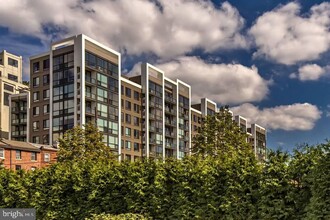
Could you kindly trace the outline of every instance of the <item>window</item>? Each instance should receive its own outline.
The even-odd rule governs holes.
[[[140,110],[139,105],[135,104],[134,104],[134,112],[139,113],[139,108]]]
[[[8,73],[8,79],[13,81],[18,82],[18,76],[11,74]]]
[[[126,141],[125,144],[126,149],[130,150],[131,148],[131,142],[130,141]]]
[[[8,58],[8,65],[15,67],[18,67],[18,61],[14,59],[10,58]]]
[[[43,129],[49,129],[49,119],[45,119],[44,121],[43,119]]]
[[[31,161],[36,161],[37,159],[37,153],[35,152],[31,152]]]
[[[5,153],[4,148],[0,148],[0,158],[4,158],[5,157]]]
[[[16,171],[21,170],[21,165],[15,165],[15,169]]]
[[[48,73],[47,75],[43,75],[43,85],[48,85],[50,81],[50,77]]]
[[[38,144],[40,143],[40,139],[39,136],[33,136],[32,138],[32,142]]]
[[[43,135],[43,144],[49,144],[49,134],[45,134],[47,135]]]
[[[126,123],[131,124],[131,115],[127,114],[126,115]]]
[[[49,162],[50,160],[50,154],[49,153],[45,153],[44,156],[44,162]]]
[[[127,128],[126,126],[125,131],[125,136],[130,137],[131,135],[131,128]]]
[[[131,110],[131,102],[130,102],[126,100],[125,102],[125,106],[126,110]]]
[[[21,160],[21,151],[20,150],[16,150],[16,160]]]
[[[97,110],[98,116],[107,117],[108,112],[108,108],[107,105],[102,105],[104,104],[97,103]]]
[[[4,84],[4,90],[11,91],[9,92],[14,92],[14,87],[7,84]]]
[[[33,87],[38,87],[39,85],[39,77],[34,77],[33,80]]]
[[[43,67],[44,71],[45,69],[49,69],[50,65],[50,60],[48,59],[44,60],[43,61]]]
[[[9,106],[9,96],[10,94],[6,92],[4,92],[4,105]]]
[[[131,96],[131,89],[126,87],[125,92],[126,96],[130,98]]]
[[[135,139],[139,139],[139,130],[134,129],[134,137]]]
[[[44,90],[43,91],[43,99],[49,99],[50,95],[50,90],[48,89]]]
[[[37,92],[33,92],[33,101],[39,101],[39,91]]]
[[[131,161],[131,155],[127,154],[126,155],[126,159],[127,161]]]
[[[134,99],[138,101],[139,99],[139,92],[135,91],[134,92]]]
[[[49,109],[50,107],[49,106],[51,105],[47,104],[43,106],[43,112],[44,114],[48,114],[49,113]]]
[[[110,120],[109,125],[109,130],[111,134],[118,134],[118,123],[114,122],[111,122]]]
[[[124,87],[125,86],[121,85],[121,95],[124,95]]]
[[[134,143],[134,151],[139,151],[139,143]]]
[[[35,106],[37,107],[33,107],[33,116],[39,115],[39,106]]]
[[[99,88],[97,88],[97,100],[104,102],[107,102],[107,99],[108,95],[107,90]]]
[[[106,88],[107,88],[108,84],[107,86],[107,76],[106,76],[102,74],[98,73],[97,76],[98,85],[102,86]]]
[[[133,122],[135,126],[139,126],[139,118],[134,116],[133,118]]]
[[[39,130],[39,121],[35,121],[34,123],[33,121],[33,131],[35,131]]]
[[[40,68],[40,66],[39,62],[35,62],[34,64],[33,62],[33,72],[38,72]]]
[[[118,138],[117,137],[109,136],[109,144],[108,144],[110,148],[112,148],[117,149],[118,147]]]

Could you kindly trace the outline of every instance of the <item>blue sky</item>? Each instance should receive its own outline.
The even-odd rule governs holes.
[[[307,143],[313,144],[324,142],[325,138],[330,138],[330,95],[328,91],[330,80],[330,2],[324,1],[232,0],[228,1],[144,0],[123,0],[119,1],[101,0],[59,0],[55,2],[44,0],[4,0],[0,6],[0,50],[4,49],[15,54],[24,56],[24,79],[28,80],[28,57],[48,50],[50,42],[76,34],[83,33],[122,53],[123,67],[122,71],[126,74],[133,74],[138,71],[140,62],[149,62],[163,70],[168,77],[180,79],[192,85],[193,100],[208,97],[221,105],[230,105],[234,113],[242,115],[254,123],[258,123],[268,129],[268,147],[275,149],[279,147],[289,151],[298,144]]]

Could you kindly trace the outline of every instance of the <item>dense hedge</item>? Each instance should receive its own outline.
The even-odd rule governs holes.
[[[180,160],[169,160],[165,162],[149,161],[142,161],[133,163],[101,162],[94,160],[81,162],[77,161],[57,163],[47,168],[28,172],[15,172],[4,169],[0,169],[0,207],[7,207],[36,208],[38,219],[79,219],[92,218],[93,214],[107,213],[111,216],[126,213],[133,213],[156,219],[330,219],[330,166],[329,143],[312,148],[308,147],[295,152],[291,158],[287,153],[278,152],[271,152],[265,164],[260,164],[253,158],[232,157],[225,160],[219,160],[215,157],[193,157]]]

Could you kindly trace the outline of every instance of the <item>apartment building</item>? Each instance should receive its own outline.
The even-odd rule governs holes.
[[[197,132],[202,123],[202,118],[208,115],[213,115],[218,111],[216,103],[206,98],[201,99],[200,103],[191,105],[191,86],[177,79],[168,79],[163,71],[148,63],[143,63],[137,75],[131,77],[121,76],[121,54],[86,36],[81,34],[51,44],[49,52],[34,56],[30,58],[30,95],[23,95],[11,98],[12,108],[11,124],[13,129],[10,138],[17,140],[25,140],[16,131],[27,131],[26,140],[37,144],[56,144],[57,139],[62,137],[65,131],[75,126],[81,126],[88,122],[94,122],[103,134],[103,142],[110,147],[120,160],[128,160],[135,161],[142,157],[158,159],[173,158],[181,158],[191,153],[192,139]],[[251,143],[259,143],[259,130],[251,127]],[[14,127],[16,119],[26,119],[26,129]],[[247,120],[241,117],[238,122],[243,130],[247,131]],[[19,117],[25,113],[14,108],[26,105],[28,109],[25,116]],[[255,152],[261,152],[260,148],[254,147]],[[266,139],[264,138],[264,147]]]
[[[143,112],[142,107],[142,86],[124,77],[121,77],[121,140],[121,151],[122,159],[133,161],[139,160],[142,156],[142,140],[143,136],[142,129],[143,120],[142,116]]]
[[[58,149],[48,145],[40,145],[32,144],[27,142],[23,142],[4,139],[0,141],[0,160],[5,168],[15,170],[22,170],[20,169],[29,170],[33,170],[47,166],[52,163],[56,163],[56,157]]]
[[[9,119],[10,125],[9,140],[13,140],[17,141],[28,142],[29,138],[28,133],[29,135],[30,116],[29,112],[30,106],[30,94],[29,92],[25,92],[23,93],[10,95],[9,98],[9,106],[10,110]]]
[[[261,126],[257,124],[251,124],[251,127],[247,129],[248,131],[251,135],[249,139],[249,141],[252,145],[256,156],[259,160],[265,160],[266,158],[266,140],[267,130]]]
[[[121,117],[120,110],[121,100],[120,89],[121,85],[120,76],[120,54],[109,48],[84,35],[80,34],[51,44],[49,52],[29,58],[31,69],[30,76],[31,82],[30,86],[31,102],[30,113],[31,117],[29,138],[31,142],[42,144],[55,144],[60,137],[62,137],[65,131],[75,126],[81,126],[90,121],[98,125],[99,129],[103,134],[103,140],[116,154],[121,155],[120,140],[121,134],[120,123]]]
[[[4,51],[0,52],[0,93],[1,91],[0,98],[0,137],[8,139],[9,138],[10,126],[9,117],[10,113],[9,104],[9,96],[12,94],[16,94],[20,93],[25,90],[29,87],[26,85],[22,84],[22,57],[11,54],[4,50]]]

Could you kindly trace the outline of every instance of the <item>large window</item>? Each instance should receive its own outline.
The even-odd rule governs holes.
[[[47,75],[43,75],[43,85],[48,85],[50,81],[50,76],[48,73]]]
[[[102,86],[103,87],[107,88],[108,80],[107,76],[106,76],[102,74],[98,73],[97,76],[97,81],[98,85]]]
[[[35,121],[34,123],[33,121],[33,131],[38,131],[39,129],[39,121]]]
[[[39,115],[39,106],[35,106],[37,107],[33,107],[33,116],[35,116]]]
[[[33,62],[33,72],[38,72],[40,69],[40,63],[39,62],[35,62],[34,64]]]
[[[39,101],[39,91],[37,92],[33,92],[33,101]]]
[[[44,121],[43,119],[43,129],[49,129],[49,119],[45,119]]]
[[[18,61],[14,59],[8,57],[8,65],[15,67],[18,67]]]
[[[127,97],[131,98],[131,89],[126,87],[126,92],[125,93]]]
[[[127,128],[126,126],[125,131],[125,136],[127,137],[131,137],[131,128]]]
[[[4,90],[11,91],[9,92],[14,92],[14,87],[10,85],[6,84],[4,84]]]
[[[18,82],[18,76],[11,74],[8,73],[8,79],[13,81]]]
[[[44,90],[43,91],[43,99],[48,99],[50,96],[50,90],[48,89]]]
[[[35,152],[31,152],[31,161],[36,161],[37,159],[37,153]]]
[[[50,65],[50,60],[48,59],[44,60],[43,61],[43,67],[44,71],[45,69],[49,69]]]
[[[118,123],[114,122],[111,122],[110,120],[109,125],[109,129],[110,133],[114,134],[118,134]]]
[[[16,160],[21,160],[21,151],[20,150],[16,150]]]
[[[38,87],[39,85],[39,77],[34,77],[33,80],[33,87]]]
[[[102,103],[97,103],[97,110],[98,116],[107,117],[108,115],[108,109],[107,105],[101,104]]]
[[[53,115],[56,116],[64,114],[70,114],[74,113],[74,100],[64,100],[66,101],[58,102],[53,103]]]
[[[109,137],[109,146],[112,148],[117,149],[118,147],[118,137],[110,136]]]
[[[97,88],[97,100],[104,102],[107,102],[108,95],[107,90],[99,88]]]

